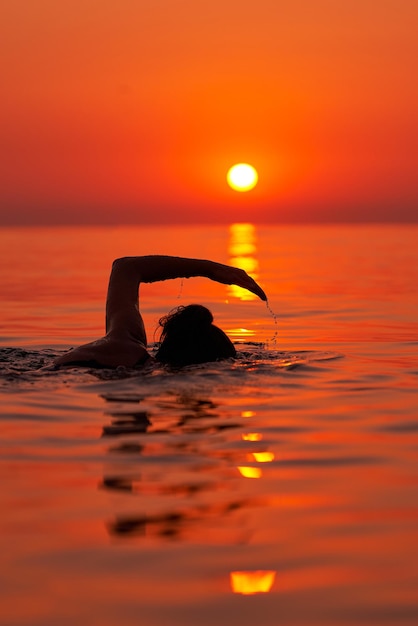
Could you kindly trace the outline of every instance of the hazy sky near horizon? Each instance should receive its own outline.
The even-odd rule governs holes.
[[[418,3],[414,0],[294,0],[289,4],[276,0],[214,0],[205,3],[188,0],[3,0],[0,21],[1,59],[4,93],[2,100],[0,155],[0,224],[223,222],[228,221],[416,221],[418,217],[418,93],[416,70],[418,55]],[[258,169],[259,185],[247,194],[234,191],[226,185],[226,172],[230,165],[244,160]]]

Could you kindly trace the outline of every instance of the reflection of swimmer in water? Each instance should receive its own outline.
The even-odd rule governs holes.
[[[127,257],[114,260],[109,282],[106,305],[106,335],[100,339],[73,349],[56,359],[55,366],[68,365],[80,365],[110,367],[125,366],[130,367],[144,363],[151,358],[146,348],[147,342],[144,324],[139,309],[138,294],[140,283],[149,283],[170,279],[202,276],[221,283],[239,286],[252,292],[266,302],[266,295],[260,287],[244,270],[207,260],[155,255],[156,256]],[[161,332],[161,344],[155,358],[159,362],[177,366],[206,362],[235,356],[235,349],[231,341],[222,330],[213,324],[213,317],[208,308],[193,304],[185,307],[179,307],[160,320]]]

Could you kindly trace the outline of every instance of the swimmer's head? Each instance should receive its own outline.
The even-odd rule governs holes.
[[[231,341],[221,329],[214,325],[212,313],[202,305],[193,304],[186,306],[180,306],[159,320],[159,326],[162,328],[160,338],[161,343],[155,357],[159,362],[175,366],[183,366],[219,360],[236,356],[236,351]]]

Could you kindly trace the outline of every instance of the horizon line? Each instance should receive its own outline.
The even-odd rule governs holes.
[[[316,220],[295,221],[275,220],[254,220],[244,219],[240,220],[234,219],[229,221],[189,221],[139,222],[78,222],[52,222],[0,223],[0,228],[98,228],[96,227],[107,228],[148,227],[204,227],[211,226],[216,227],[227,226],[233,224],[246,223],[258,226],[356,226],[389,226],[394,225],[403,226],[414,226],[418,225],[418,219],[414,220],[341,220],[337,221],[327,220]]]

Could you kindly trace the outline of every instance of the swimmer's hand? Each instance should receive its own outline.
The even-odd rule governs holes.
[[[233,284],[245,289],[255,294],[263,301],[267,301],[267,297],[262,288],[258,285],[256,281],[252,278],[242,269],[213,262],[213,270],[209,276],[211,279],[224,284]]]

